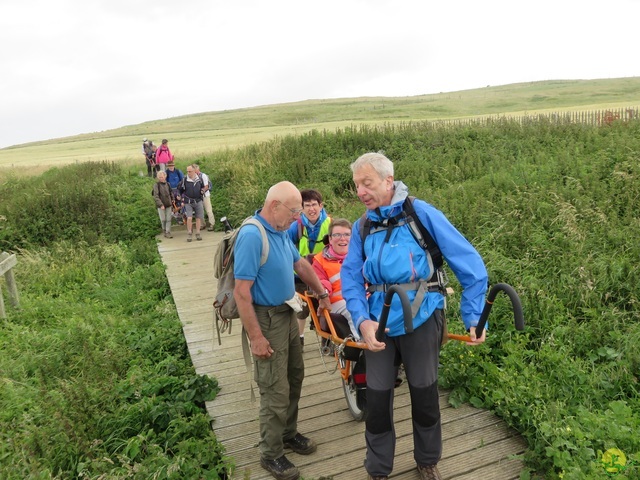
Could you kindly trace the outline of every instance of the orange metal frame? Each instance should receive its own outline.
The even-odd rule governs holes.
[[[329,339],[334,345],[343,345],[346,347],[353,347],[363,349],[368,349],[368,345],[363,342],[358,342],[351,340],[346,340],[338,335],[328,311],[325,310],[322,312],[329,328],[329,332],[322,330],[317,312],[312,301],[312,296],[308,293],[297,293],[309,307],[310,313],[315,329],[317,335],[324,339]],[[334,348],[334,355],[339,367],[342,378],[347,382],[351,368],[351,361],[345,359],[344,365],[341,365],[338,356],[338,350]]]
[[[322,312],[329,328],[329,333],[321,329],[319,318],[312,299],[313,295],[308,292],[298,294],[309,307],[310,313],[316,332],[321,338],[329,340],[336,345],[344,345],[348,347],[353,347],[363,349],[368,349],[368,345],[363,342],[356,342],[352,340],[345,340],[338,335],[329,314],[326,310]],[[465,342],[471,342],[469,335],[461,335],[448,333],[447,335],[449,340],[453,340]],[[341,375],[347,382],[350,370],[350,360],[345,360],[345,365],[340,368]],[[339,363],[337,350],[334,350],[334,354],[338,363]]]

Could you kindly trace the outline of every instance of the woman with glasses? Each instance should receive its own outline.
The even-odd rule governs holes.
[[[351,224],[348,220],[341,218],[331,220],[328,234],[329,244],[313,257],[313,267],[321,282],[326,289],[332,305],[331,314],[341,314],[347,321],[352,334],[357,341],[360,337],[354,326],[351,315],[346,308],[346,302],[342,297],[340,273],[342,263],[348,252],[352,228]],[[324,316],[319,316],[322,329],[328,329]]]

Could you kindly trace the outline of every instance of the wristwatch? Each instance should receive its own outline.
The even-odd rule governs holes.
[[[326,298],[330,295],[329,294],[326,288],[323,293],[318,295],[318,299],[321,300]]]

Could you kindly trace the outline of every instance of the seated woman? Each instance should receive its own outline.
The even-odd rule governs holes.
[[[350,332],[346,328],[340,329],[338,324],[334,325],[340,335],[352,333],[355,340],[359,341],[360,337],[354,326],[352,318],[346,307],[346,301],[342,298],[341,288],[340,269],[348,251],[352,227],[348,220],[341,218],[331,220],[328,233],[329,243],[324,249],[313,257],[313,267],[320,280],[328,292],[332,307],[331,311],[332,319],[334,314],[342,315],[347,320]],[[322,329],[328,331],[324,316],[319,316]]]

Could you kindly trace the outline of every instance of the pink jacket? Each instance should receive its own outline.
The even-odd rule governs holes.
[[[156,163],[163,163],[165,164],[174,159],[174,157],[171,153],[168,147],[164,146],[161,146],[157,149],[156,154]]]

